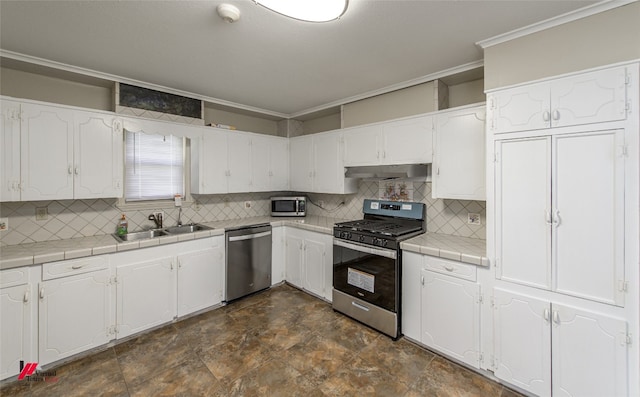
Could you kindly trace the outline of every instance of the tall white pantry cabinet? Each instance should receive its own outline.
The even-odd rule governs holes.
[[[482,342],[488,357],[483,366],[501,380],[529,393],[544,396],[624,396],[640,394],[639,311],[639,184],[639,68],[637,63],[626,63],[489,92],[487,99],[487,205],[488,211],[487,246],[493,272],[490,301],[483,309],[485,335]]]

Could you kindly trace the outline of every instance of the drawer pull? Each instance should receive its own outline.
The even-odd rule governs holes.
[[[450,272],[452,272],[456,269],[452,266],[444,266],[444,269]]]
[[[82,268],[87,265],[86,264],[83,264],[79,265],[73,265],[70,267],[74,270],[77,270]]]

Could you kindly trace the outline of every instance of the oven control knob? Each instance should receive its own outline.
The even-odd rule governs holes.
[[[351,233],[349,232],[341,232],[341,236],[340,237],[344,239],[350,239],[351,237]]]
[[[365,238],[365,237],[364,235],[360,235],[359,238],[359,240],[360,242],[364,242]]]
[[[374,245],[378,245],[380,241],[381,240],[376,237],[375,236],[372,240],[372,244]]]
[[[388,243],[388,240],[384,239],[386,240],[381,240],[381,246],[382,246],[386,247]]]

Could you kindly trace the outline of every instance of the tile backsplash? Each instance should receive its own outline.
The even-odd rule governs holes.
[[[0,217],[8,218],[9,230],[0,232],[0,246],[110,234],[115,232],[115,227],[122,213],[126,213],[130,231],[153,227],[153,221],[148,220],[148,215],[156,210],[123,210],[118,208],[116,199],[96,199],[94,200],[73,200],[0,203]],[[485,239],[485,201],[444,200],[431,198],[431,183],[414,182],[414,201],[423,202],[427,205],[427,231],[481,239]],[[221,220],[266,216],[270,215],[270,196],[282,194],[270,192],[220,195],[203,195],[197,196],[194,204],[183,208],[181,219],[183,223],[196,222],[209,222]],[[312,204],[308,204],[308,215],[324,216],[345,219],[357,219],[362,217],[362,203],[364,198],[377,198],[379,193],[378,183],[374,181],[360,181],[358,193],[349,195],[307,194],[313,203],[323,202],[323,209]],[[164,212],[164,225],[175,225],[178,217],[178,208],[157,208]],[[467,213],[481,214],[481,225],[472,225],[467,223]],[[36,208],[47,207],[47,220],[36,220]],[[250,209],[245,206],[246,201],[250,202]]]

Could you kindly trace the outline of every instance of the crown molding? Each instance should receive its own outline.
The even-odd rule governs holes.
[[[639,0],[607,0],[573,11],[530,25],[474,43],[483,49],[541,31],[564,24],[597,14],[638,1]]]

